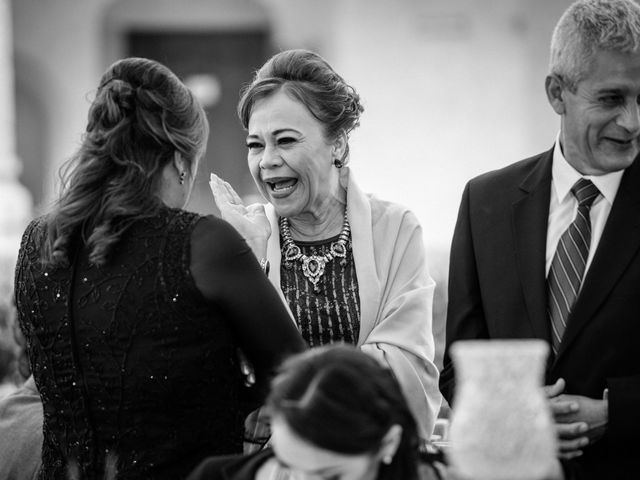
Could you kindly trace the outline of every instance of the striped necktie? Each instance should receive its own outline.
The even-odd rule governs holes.
[[[585,270],[586,262],[589,251],[591,235],[591,225],[589,213],[592,203],[600,193],[597,187],[589,180],[582,178],[574,184],[571,190],[578,202],[577,216],[560,238],[547,279],[548,305],[548,313],[551,324],[551,336],[553,353],[557,354],[558,348],[564,333],[569,315],[577,297]]]

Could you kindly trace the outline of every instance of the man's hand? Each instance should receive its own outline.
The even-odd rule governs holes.
[[[583,396],[562,394],[550,400],[553,412],[557,423],[565,425],[578,424],[584,424],[578,433],[585,433],[590,443],[597,441],[602,437],[606,429],[608,422],[608,400],[594,399]],[[565,408],[569,404],[569,409]]]
[[[582,455],[582,448],[600,439],[605,432],[608,421],[608,405],[606,400],[597,400],[582,396],[563,394],[565,383],[563,379],[558,379],[554,385],[543,387],[549,399],[550,408],[555,420],[559,443],[559,457],[564,458],[572,458]]]
[[[559,378],[553,385],[548,385],[543,387],[545,393],[547,398],[551,398],[555,397],[559,395],[563,392],[566,387],[566,384],[563,378]]]

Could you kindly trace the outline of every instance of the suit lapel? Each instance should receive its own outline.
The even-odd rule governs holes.
[[[512,216],[516,249],[516,261],[526,306],[535,336],[549,341],[550,329],[546,311],[545,251],[550,197],[552,149],[540,156],[539,160],[531,172],[520,185],[522,196],[512,204]]]
[[[567,324],[567,328],[560,346],[558,357],[568,348],[587,323],[593,319],[594,314],[610,293],[621,276],[640,247],[640,164],[637,159],[627,170],[623,176],[622,180],[591,265],[586,276],[580,293]]]

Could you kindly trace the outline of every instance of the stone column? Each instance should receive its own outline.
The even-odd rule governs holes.
[[[32,202],[31,195],[18,179],[21,169],[21,163],[17,156],[16,150],[15,127],[15,102],[11,14],[11,0],[0,0],[0,306],[11,299],[13,286],[15,261],[17,257],[21,234],[32,215]]]

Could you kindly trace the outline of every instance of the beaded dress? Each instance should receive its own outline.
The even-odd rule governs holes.
[[[287,261],[283,251],[281,267],[281,288],[295,319],[302,336],[311,348],[336,342],[343,342],[355,345],[358,341],[360,325],[360,308],[358,283],[350,240],[346,245],[344,258],[335,258],[323,266],[323,273],[315,285],[306,277],[300,263],[296,261]],[[327,255],[340,236],[317,242],[296,241],[295,245],[300,249],[301,254],[310,257],[321,257]],[[284,239],[281,238],[280,244],[285,245]]]
[[[23,238],[16,273],[16,298],[20,323],[27,340],[31,366],[44,406],[41,480],[67,479],[67,470],[77,468],[80,478],[100,478],[117,462],[117,479],[182,479],[207,455],[242,452],[243,417],[263,399],[259,395],[253,403],[243,400],[241,375],[237,360],[237,346],[241,346],[255,366],[260,385],[285,352],[299,351],[304,345],[281,302],[244,241],[225,221],[163,207],[158,215],[133,223],[113,250],[106,266],[96,267],[88,262],[88,250],[78,241],[69,268],[42,268],[40,261],[40,251],[44,235],[43,220],[32,221]]]

